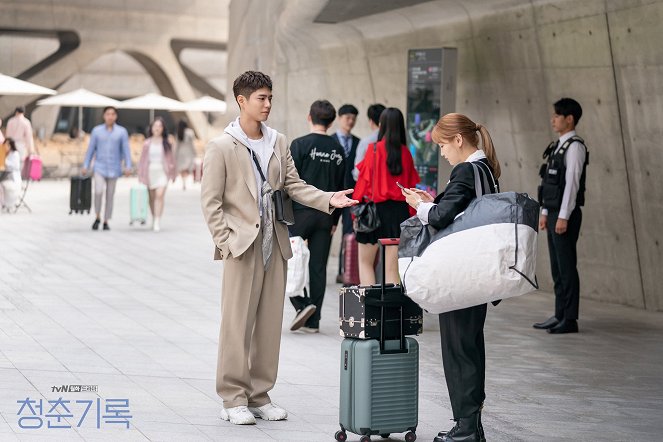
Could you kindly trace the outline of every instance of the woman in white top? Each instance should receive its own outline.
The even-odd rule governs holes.
[[[149,137],[145,142],[142,150],[138,168],[138,173],[139,181],[148,187],[149,195],[149,204],[153,219],[153,231],[160,231],[160,219],[163,214],[165,194],[169,178],[174,181],[176,177],[176,169],[171,145],[168,139],[168,132],[164,121],[161,117],[157,117],[150,126],[149,133]]]
[[[192,173],[194,166],[194,160],[196,156],[194,145],[195,134],[193,129],[189,128],[187,122],[183,120],[181,120],[178,125],[177,138],[177,147],[175,156],[176,160],[177,172],[182,176],[182,181],[183,189],[186,190],[186,181],[189,174]]]
[[[11,138],[6,138],[2,146],[3,150],[6,154],[4,163],[5,173],[1,183],[4,196],[2,203],[3,210],[8,211],[15,206],[19,194],[21,189],[21,161],[20,154],[13,139]]]

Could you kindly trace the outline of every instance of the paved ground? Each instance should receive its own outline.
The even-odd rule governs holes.
[[[337,286],[329,285],[320,335],[292,334],[284,327],[279,380],[272,398],[291,412],[287,422],[261,422],[251,427],[236,427],[218,419],[221,404],[213,389],[218,331],[221,264],[212,261],[212,246],[199,209],[198,190],[169,189],[162,232],[155,234],[142,227],[128,225],[128,188],[135,181],[123,178],[119,183],[112,232],[90,232],[91,216],[68,216],[68,181],[36,183],[29,198],[34,214],[0,215],[0,440],[110,440],[331,441],[338,425],[339,337],[336,324]],[[531,323],[545,318],[552,307],[551,295],[542,293],[511,300],[489,310],[486,328],[487,352],[487,397],[483,420],[489,441],[601,440],[654,441],[663,439],[663,391],[663,315],[619,306],[583,301],[580,335],[551,336],[531,329]],[[419,440],[431,440],[438,430],[450,428],[451,413],[440,359],[439,338],[434,331],[418,337],[421,347],[421,379]],[[26,406],[19,417],[20,400],[43,400],[43,416],[51,411],[47,400],[69,399],[72,417],[60,420],[44,417],[42,429],[20,429],[19,418],[30,415]],[[102,407],[114,404],[107,399],[130,399],[131,428],[106,422],[102,408],[99,430],[96,426],[96,398]],[[64,384],[97,385],[99,392],[63,393],[51,389]],[[86,406],[91,408],[80,428],[63,429],[45,428],[47,424],[76,426]],[[286,305],[286,325],[293,315]],[[38,425],[40,421],[24,420],[24,425]]]

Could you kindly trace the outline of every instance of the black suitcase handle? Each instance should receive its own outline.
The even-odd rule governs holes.
[[[398,303],[390,299],[385,299],[386,261],[386,246],[398,246],[400,242],[400,238],[385,238],[377,240],[381,247],[381,262],[382,271],[381,294],[380,301],[374,301],[380,305],[380,354],[403,353],[407,353],[405,342],[404,330],[403,307],[403,303]],[[385,350],[385,308],[391,306],[399,308],[400,319],[399,323],[400,327],[400,345],[398,350]]]

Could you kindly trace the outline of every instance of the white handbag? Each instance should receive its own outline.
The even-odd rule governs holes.
[[[399,272],[408,296],[429,312],[437,314],[469,307],[525,294],[538,289],[535,273],[536,267],[538,219],[539,204],[525,194],[506,192],[480,196],[472,201],[464,212],[458,215],[452,224],[431,236],[430,243],[419,256],[406,256],[407,244],[403,244],[403,233],[401,237],[401,249],[399,253]],[[402,224],[412,229],[413,223],[411,219]],[[473,163],[477,179],[478,171]]]
[[[288,260],[287,268],[286,291],[286,296],[292,297],[305,295],[305,290],[308,291],[309,279],[309,268],[310,252],[303,238],[299,236],[295,236],[290,238],[291,247],[293,252],[293,257]]]

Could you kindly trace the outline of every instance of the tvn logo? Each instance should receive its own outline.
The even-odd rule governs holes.
[[[52,392],[63,392],[67,393],[82,392],[98,392],[98,385],[62,385],[60,386],[51,386]]]

